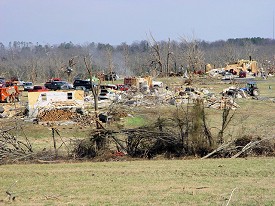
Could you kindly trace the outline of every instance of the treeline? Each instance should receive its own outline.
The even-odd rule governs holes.
[[[32,81],[36,83],[41,83],[52,77],[58,77],[72,81],[73,78],[87,78],[86,70],[83,59],[88,59],[94,73],[110,72],[114,71],[123,76],[149,74],[167,74],[173,72],[179,72],[183,69],[196,70],[204,70],[206,64],[211,64],[214,68],[223,67],[227,64],[242,59],[247,59],[251,58],[257,60],[262,67],[269,67],[274,66],[275,52],[275,40],[260,38],[243,38],[223,40],[212,42],[208,42],[195,39],[182,38],[178,41],[167,39],[167,41],[158,41],[151,35],[150,39],[131,43],[133,44],[122,43],[116,46],[100,43],[95,43],[75,44],[71,42],[65,42],[58,45],[42,45],[38,43],[13,41],[6,46],[0,42],[0,76],[6,78],[17,77],[26,81]],[[73,71],[72,73],[68,73],[68,68]],[[69,64],[69,60],[73,60],[73,64]]]

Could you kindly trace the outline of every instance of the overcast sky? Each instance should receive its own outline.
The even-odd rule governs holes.
[[[104,43],[109,43],[113,45],[117,45],[123,42],[130,44],[136,41],[147,40],[151,31],[156,40],[168,40],[168,38],[178,41],[180,37],[193,38],[208,41],[225,40],[229,38],[259,37],[268,38],[273,38],[273,24],[275,5],[275,0],[0,0],[0,41],[6,45],[11,41],[21,41],[45,44],[57,44],[71,41],[76,44],[83,44],[87,42]]]

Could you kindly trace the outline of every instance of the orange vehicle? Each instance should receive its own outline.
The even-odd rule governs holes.
[[[19,101],[20,93],[20,92],[17,85],[12,85],[14,86],[11,86],[0,88],[0,102],[6,102],[8,103],[12,102]]]

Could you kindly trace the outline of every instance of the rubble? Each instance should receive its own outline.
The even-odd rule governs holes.
[[[98,101],[98,114],[107,112],[108,108],[113,104],[121,106],[136,107],[155,107],[161,105],[173,105],[177,106],[183,104],[192,104],[198,100],[204,103],[205,107],[213,109],[221,109],[228,108],[237,109],[239,106],[234,99],[239,98],[248,98],[249,96],[247,92],[244,88],[239,88],[236,86],[232,86],[225,89],[220,93],[214,93],[210,90],[214,88],[193,87],[189,85],[184,85],[183,82],[175,82],[168,85],[162,85],[162,87],[150,87],[153,78],[125,78],[126,83],[128,83],[129,87],[126,91],[114,91],[116,95],[119,95],[119,98],[111,99],[110,98]],[[28,94],[29,102],[28,108],[32,109],[32,113],[29,109],[29,118],[35,118],[40,122],[72,121],[77,124],[86,125],[86,126],[95,123],[94,114],[88,111],[93,108],[94,102],[94,98],[92,94],[86,95],[78,91],[68,91],[64,92],[46,92]],[[2,117],[9,117],[12,109],[4,108],[4,112],[0,113]],[[77,108],[82,108],[82,113],[77,112]],[[211,72],[219,73],[221,71],[215,70]],[[112,116],[115,114],[107,114]]]
[[[24,107],[17,102],[15,103],[3,103],[0,107],[0,118],[9,118],[17,116],[22,117],[24,112]]]
[[[58,109],[44,110],[39,113],[36,119],[36,121],[41,122],[43,122],[43,124],[49,125],[49,124],[60,121],[71,121],[72,123],[77,124],[81,126],[90,126],[95,123],[95,117],[91,115],[87,114],[83,114],[82,110],[75,110],[64,108],[62,109]]]
[[[143,87],[138,88],[132,85],[127,91],[119,91],[120,98],[114,99],[99,100],[98,102],[99,114],[104,114],[103,116],[111,119],[116,115],[115,119],[119,119],[120,108],[114,114],[106,113],[110,105],[120,105],[119,108],[122,106],[135,107],[152,107],[162,105],[174,105],[176,106],[184,104],[192,104],[198,100],[201,100],[207,108],[222,110],[225,108],[229,108],[234,110],[240,107],[236,102],[236,98],[248,98],[249,96],[245,90],[236,86],[231,86],[225,89],[219,94],[211,92],[211,88],[202,88],[180,85],[174,85],[174,87],[170,85],[164,88],[150,88],[143,89]],[[65,102],[55,102],[48,105],[52,105],[46,109],[41,110],[38,116],[39,121],[49,122],[52,121],[72,121],[78,124],[89,126],[95,122],[92,116],[85,116],[88,112],[84,114],[79,113],[74,109],[71,109],[77,107],[70,102],[66,107]],[[84,108],[89,108],[93,107],[94,101],[93,96],[91,95],[84,98],[85,104]],[[129,114],[122,114],[121,117],[127,116]]]
[[[211,100],[208,101],[208,103],[207,107],[209,108],[218,109],[222,109],[220,110],[227,108],[233,109],[234,110],[240,107],[234,100],[233,98],[227,97],[222,97],[221,99],[217,99],[211,102]]]
[[[73,115],[73,112],[71,110],[63,109],[53,109],[49,110],[45,110],[40,112],[37,116],[38,120],[41,121],[58,121],[71,120]]]
[[[130,107],[153,107],[161,105],[173,105],[177,106],[183,104],[192,104],[198,99],[202,100],[207,108],[220,109],[227,107],[234,109],[239,107],[234,100],[234,98],[247,98],[246,92],[236,87],[230,87],[226,89],[220,94],[215,94],[210,91],[209,88],[197,88],[189,86],[179,85],[172,85],[172,84],[164,88],[146,88],[145,90],[132,86],[126,91],[120,91],[119,95],[122,98],[113,99],[99,100],[98,103],[99,113],[106,112],[109,107],[113,104],[122,106],[122,105]],[[34,107],[37,114],[37,116],[28,116],[34,118],[39,122],[59,122],[57,121],[70,122],[84,126],[88,126],[95,123],[94,114],[88,111],[88,108],[92,108],[94,103],[93,95],[83,97],[83,107],[75,101],[66,101],[62,99],[51,102],[49,100],[44,108],[42,104],[38,107]],[[22,109],[23,108],[18,105],[4,104],[1,108],[1,118],[16,116],[14,115],[19,115],[23,116]],[[116,119],[120,119],[119,115],[120,111],[117,110],[116,114],[109,114],[112,116],[116,116]],[[121,117],[127,116],[127,114],[122,114]]]
[[[168,105],[176,105],[192,103],[199,99],[203,101],[207,107],[217,109],[222,109],[226,106],[227,107],[231,107],[235,109],[239,107],[233,100],[231,97],[222,95],[216,96],[207,89],[203,88],[198,88],[184,87],[186,88],[181,87],[177,87],[173,90],[156,90],[152,89],[148,92],[139,91],[132,88],[126,92],[121,93],[121,99],[116,102],[119,104],[130,106],[156,106],[161,104],[163,105],[167,104]],[[105,104],[104,106],[107,107],[113,102],[111,101],[105,102],[99,101],[101,106]],[[245,97],[245,92],[239,92],[241,93],[240,97]]]

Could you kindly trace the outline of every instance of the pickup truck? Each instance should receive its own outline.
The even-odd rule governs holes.
[[[80,80],[78,79],[74,81],[73,86],[75,89],[84,88],[84,90],[89,90],[91,89],[91,85],[90,81],[86,80]]]
[[[63,85],[68,84],[66,81],[52,81],[51,82],[47,82],[43,85],[48,89],[53,90],[61,90]]]

